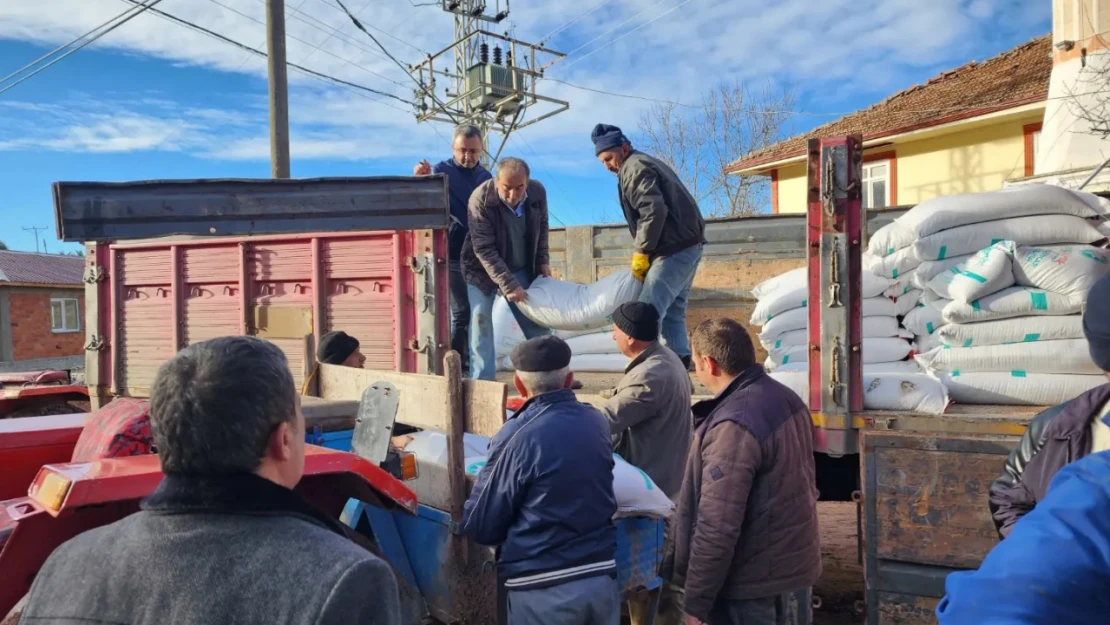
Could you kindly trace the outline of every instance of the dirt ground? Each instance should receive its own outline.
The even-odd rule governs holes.
[[[864,616],[856,612],[854,603],[864,597],[863,569],[858,559],[856,532],[856,504],[851,502],[818,502],[818,513],[821,537],[823,573],[814,591],[814,595],[821,598],[822,606],[814,611],[814,625],[858,625],[864,622]]]

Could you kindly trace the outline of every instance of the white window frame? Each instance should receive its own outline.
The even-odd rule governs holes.
[[[57,334],[82,332],[81,321],[80,299],[74,298],[52,297],[50,300],[50,305],[52,328],[52,333]],[[76,327],[67,327],[66,322],[66,313],[68,307],[73,307],[76,311]],[[61,305],[61,319],[56,319],[54,304],[57,303]]]
[[[883,159],[862,163],[862,170],[861,174],[862,180],[862,201],[864,208],[873,208],[874,204],[872,195],[873,191],[872,182],[879,180],[885,181],[885,190],[884,207],[888,208],[891,207],[891,171],[892,163],[890,159]],[[872,167],[886,165],[886,172],[884,176],[878,177],[870,176],[869,173]]]

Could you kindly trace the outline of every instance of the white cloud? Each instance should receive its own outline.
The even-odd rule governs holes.
[[[1047,18],[1049,10],[1014,9],[1007,0],[782,0],[778,2],[694,0],[626,37],[621,36],[679,4],[683,0],[613,0],[593,12],[604,0],[583,3],[516,0],[511,18],[517,37],[527,40],[544,36],[573,19],[582,18],[549,41],[549,47],[570,51],[600,35],[600,39],[549,71],[551,76],[602,90],[695,102],[706,89],[721,81],[796,83],[812,94],[868,92],[877,100],[903,84],[906,69],[964,62],[989,30],[1002,21],[1017,30]],[[70,95],[53,104],[6,100],[0,108],[0,150],[37,149],[95,152],[170,150],[212,158],[258,160],[269,158],[264,93],[235,108],[195,108],[176,103],[174,94],[149,94],[137,102],[132,94]],[[435,156],[450,129],[415,124],[410,109],[397,101],[335,88],[290,71],[293,159],[364,159]],[[287,0],[288,60],[330,75],[409,98],[413,87],[407,76],[328,0]],[[505,149],[559,170],[578,171],[593,166],[588,133],[596,122],[616,123],[633,133],[645,102],[602,95],[547,81],[542,93],[571,102],[571,110],[524,130]],[[148,13],[109,34],[94,46],[212,70],[265,77],[264,62],[250,54]],[[37,0],[33,2],[0,2],[0,37],[57,46],[126,9],[122,0]],[[351,0],[345,3],[366,22],[384,31],[370,31],[403,62],[411,62],[450,43],[452,18],[435,7],[415,7],[400,0]],[[158,8],[264,50],[263,0],[164,0]],[[643,10],[644,14],[613,34],[605,33]]]

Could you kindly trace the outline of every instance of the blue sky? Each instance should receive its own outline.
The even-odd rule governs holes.
[[[793,85],[799,94],[795,109],[805,114],[857,110],[949,67],[988,57],[1050,30],[1051,3],[1041,0],[789,0],[771,3],[743,0],[586,0],[570,4],[517,0],[511,6],[516,37],[534,41],[571,22],[547,44],[570,55],[550,75],[587,88],[694,103],[717,83],[739,81],[755,86]],[[265,71],[262,59],[152,15],[141,15],[95,43],[0,96],[0,239],[13,249],[34,250],[34,236],[22,228],[43,225],[50,252],[76,247],[55,240],[50,184],[62,180],[120,181],[163,178],[262,177],[269,176]],[[407,174],[416,160],[446,158],[450,127],[416,123],[400,103],[383,104],[290,72],[293,177]],[[594,122],[617,123],[635,137],[639,118],[650,102],[600,94],[549,81],[540,85],[543,93],[570,101],[572,110],[519,132],[503,153],[524,157],[550,189],[553,225],[618,221],[614,178],[594,160],[588,136]],[[287,0],[288,60],[334,76],[410,98],[406,76],[373,48],[373,43],[351,25],[331,0]],[[4,75],[126,9],[121,0],[38,0],[0,3],[0,75]],[[451,43],[451,17],[436,7],[408,0],[351,0],[345,3],[368,24],[382,29],[381,42],[407,63]],[[234,10],[261,20],[265,0],[164,0],[158,7],[256,48],[264,48],[264,27]],[[835,118],[829,115],[792,115],[790,130],[802,131]]]

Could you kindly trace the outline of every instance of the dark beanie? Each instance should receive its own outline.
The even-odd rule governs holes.
[[[619,127],[605,124],[597,124],[592,132],[591,137],[595,147],[595,155],[608,150],[613,150],[630,143]]]
[[[317,345],[317,360],[322,363],[331,364],[341,364],[359,348],[360,344],[358,340],[341,331],[335,331],[324,334]]]
[[[1089,345],[1089,349],[1092,360],[1105,372],[1110,372],[1110,273],[1099,280],[1092,288],[1089,293],[1083,314],[1083,330]]]
[[[515,370],[522,372],[547,372],[556,371],[568,367],[573,353],[566,342],[554,335],[544,335],[520,343],[511,352],[510,359]]]
[[[618,307],[611,317],[615,326],[632,338],[643,341],[654,341],[658,339],[659,333],[660,318],[657,309],[651,303],[637,302],[628,302]]]

